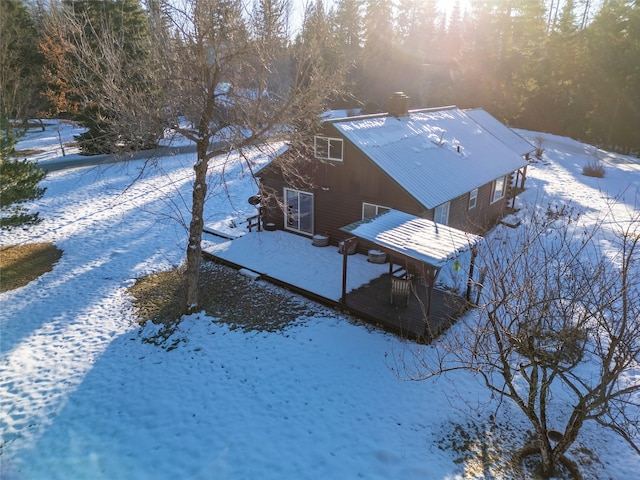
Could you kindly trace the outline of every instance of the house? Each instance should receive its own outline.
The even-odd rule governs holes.
[[[308,236],[319,235],[328,236],[334,245],[346,237],[343,227],[358,221],[369,219],[390,210],[396,210],[473,234],[483,234],[500,220],[513,206],[513,198],[524,186],[528,154],[535,148],[484,110],[463,110],[453,107],[407,110],[407,96],[397,92],[391,97],[389,112],[385,114],[326,119],[315,137],[312,151],[282,168],[284,157],[277,159],[258,173],[263,193],[265,219],[273,227]],[[365,242],[359,245],[360,250],[372,247]]]
[[[524,188],[528,155],[535,148],[484,110],[462,110],[454,106],[439,108],[407,110],[408,99],[402,92],[391,96],[388,113],[337,118],[326,116],[308,151],[289,150],[259,171],[263,221],[269,229],[281,229],[311,238],[314,245],[318,239],[340,246],[344,256],[342,307],[370,322],[423,341],[431,340],[472,303],[472,286],[482,283],[474,278],[475,246],[486,232],[513,209],[515,195]],[[357,249],[361,253],[381,253],[389,264],[388,273],[355,291],[346,292],[347,256]],[[462,257],[466,278],[457,291],[440,288],[438,278],[443,268],[455,261],[459,271]],[[405,300],[398,309],[396,295]]]

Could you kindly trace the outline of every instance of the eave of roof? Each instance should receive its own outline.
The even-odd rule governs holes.
[[[273,145],[268,143],[264,144],[260,147],[263,151],[269,157],[268,161],[255,170],[252,174],[256,177],[260,177],[261,174],[273,164],[275,160],[289,150],[290,144],[282,142],[278,148],[273,148]]]
[[[439,268],[480,241],[482,237],[443,225],[396,210],[391,210],[371,219],[359,221],[341,228],[345,232],[378,245],[388,250]]]

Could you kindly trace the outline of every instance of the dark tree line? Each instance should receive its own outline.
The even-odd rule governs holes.
[[[237,161],[250,171],[253,167],[251,157],[243,152],[274,137],[285,138],[293,145],[309,141],[308,130],[318,124],[320,113],[330,107],[328,99],[341,97],[342,74],[339,62],[326,62],[326,53],[333,51],[324,10],[310,8],[305,14],[306,31],[293,42],[288,35],[288,0],[148,0],[142,4],[139,0],[59,0],[40,7],[41,35],[39,45],[45,59],[42,68],[47,84],[45,94],[52,116],[72,116],[80,120],[90,129],[77,139],[83,153],[113,152],[118,153],[152,146],[165,132],[179,135],[195,145],[192,192],[189,215],[177,214],[188,234],[184,272],[184,312],[198,311],[199,276],[205,200],[209,191],[224,183],[224,175],[210,172],[210,163],[231,152],[238,152]],[[282,125],[294,125],[295,129],[283,129]],[[156,163],[153,158],[146,165],[151,168]]]
[[[347,68],[347,94],[332,99],[335,108],[364,108],[366,112],[384,111],[390,92],[402,90],[410,96],[414,107],[455,104],[461,107],[482,107],[510,125],[571,136],[625,153],[638,153],[640,146],[640,3],[636,0],[472,0],[467,11],[457,3],[447,12],[440,11],[436,0],[310,0],[300,32],[293,38],[285,21],[280,27],[279,65],[293,62],[296,45],[314,36],[323,36],[323,60],[326,68]],[[150,145],[160,130],[134,133],[105,131],[100,119],[111,113],[97,108],[96,95],[110,95],[108,89],[136,85],[152,102],[162,85],[145,77],[149,58],[159,38],[176,35],[158,7],[166,3],[158,0],[56,0],[3,0],[3,24],[11,25],[12,41],[2,39],[2,112],[6,119],[36,115],[79,116],[92,128],[84,139],[87,153],[114,150],[114,144],[139,149]],[[110,54],[119,49],[117,65],[107,62],[102,66],[76,65],[74,75],[92,73],[84,83],[95,87],[80,89],[69,75],[72,49],[78,48],[74,34],[46,26],[54,4],[71,9],[78,20],[78,28],[91,29],[98,39],[112,34]],[[277,90],[286,77],[272,78],[270,88]],[[283,12],[265,12],[266,17],[282,17]],[[288,2],[279,2],[281,9],[286,9]],[[257,10],[265,2],[254,2]],[[101,48],[97,43],[84,48]]]
[[[438,2],[431,0],[336,0],[334,8],[329,14],[339,53],[336,57],[348,61],[351,66],[352,94],[367,111],[384,110],[390,91],[403,90],[410,96],[415,107],[455,104],[463,108],[482,107],[508,124],[530,129],[566,135],[626,153],[637,153],[640,149],[640,37],[640,2],[625,0],[598,2],[583,0],[473,0],[469,11],[462,11],[458,3],[447,13],[438,10]],[[342,106],[354,106],[352,101],[346,100]]]

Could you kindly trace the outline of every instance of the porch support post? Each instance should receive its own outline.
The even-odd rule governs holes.
[[[430,326],[431,314],[431,310],[433,294],[436,279],[439,273],[439,269],[431,265],[423,264],[423,269],[424,273],[425,281],[427,285],[427,295],[426,316],[424,326],[424,334],[425,338],[429,338],[431,335]]]
[[[469,272],[468,281],[467,279],[466,301],[470,303],[471,296],[471,292],[473,281],[473,277],[475,265],[475,260],[477,256],[477,248],[475,245],[471,247],[471,258]]]
[[[348,257],[348,252],[355,242],[357,242],[357,237],[352,237],[344,240],[342,245],[343,263],[342,286],[342,294],[340,302],[342,305],[346,305],[347,275]]]
[[[343,258],[342,281],[342,293],[340,302],[342,305],[346,305],[346,293],[347,271],[348,257],[347,253],[346,244],[343,244]]]
[[[433,267],[430,266],[426,268],[426,273],[425,278],[427,285],[428,296],[426,312],[427,320],[430,318],[432,301],[434,285],[435,283],[435,279],[437,275],[437,270]]]

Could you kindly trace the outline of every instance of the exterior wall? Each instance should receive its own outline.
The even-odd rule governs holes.
[[[271,167],[263,172],[261,180],[265,198],[272,192],[277,197],[278,201],[273,198],[266,202],[266,210],[265,221],[276,223],[276,228],[284,229],[284,214],[282,208],[282,195],[285,186],[309,192],[314,194],[314,234],[330,235],[330,242],[334,245],[348,236],[338,228],[362,219],[362,202],[392,208],[432,220],[434,216],[434,210],[427,210],[375,165],[358,149],[345,139],[343,146],[343,161],[328,161],[313,159],[313,152],[309,152],[309,159],[297,164],[299,169],[309,180],[297,182],[285,182],[281,170],[276,167]],[[473,209],[468,209],[469,193],[451,200],[448,225],[452,227],[478,234],[483,234],[501,218],[506,204],[507,195],[491,205],[492,182],[478,188],[477,206]],[[343,137],[329,124],[325,124],[323,134],[329,137]]]
[[[277,165],[278,160],[275,160],[263,173],[260,179],[260,186],[262,201],[262,205],[264,208],[262,221],[265,223],[271,223],[275,224],[276,228],[280,230],[284,230],[284,215],[282,207],[283,194],[283,190],[286,185],[280,169]]]
[[[506,204],[506,195],[500,200],[490,204],[493,187],[493,183],[488,183],[478,189],[478,193],[476,207],[469,211],[469,193],[461,196],[451,201],[449,221],[449,226],[465,231],[476,234],[483,235],[491,228],[502,218]]]
[[[361,151],[345,140],[344,145],[344,162],[323,162],[313,160],[320,163],[316,177],[317,184],[316,205],[316,227],[317,233],[329,234],[332,239],[342,239],[347,235],[338,228],[362,219],[362,202],[379,205],[400,210],[417,215],[424,214],[424,208],[412,198],[397,184],[366,158]],[[328,135],[340,136],[336,133],[328,132]]]
[[[314,159],[311,152],[308,161],[298,167],[304,175],[311,179],[304,185],[286,185],[281,170],[276,167],[269,168],[261,176],[263,190],[277,194],[280,202],[284,186],[291,186],[314,194],[314,233],[328,235],[332,244],[336,244],[348,236],[338,228],[362,219],[362,203],[365,202],[397,209],[419,216],[426,214],[425,209],[371,162],[355,147],[345,139],[343,161],[327,161]],[[284,215],[281,205],[272,199],[267,205],[266,221],[275,223],[277,228],[284,228]],[[330,124],[325,127],[325,135],[332,137],[341,137]]]

